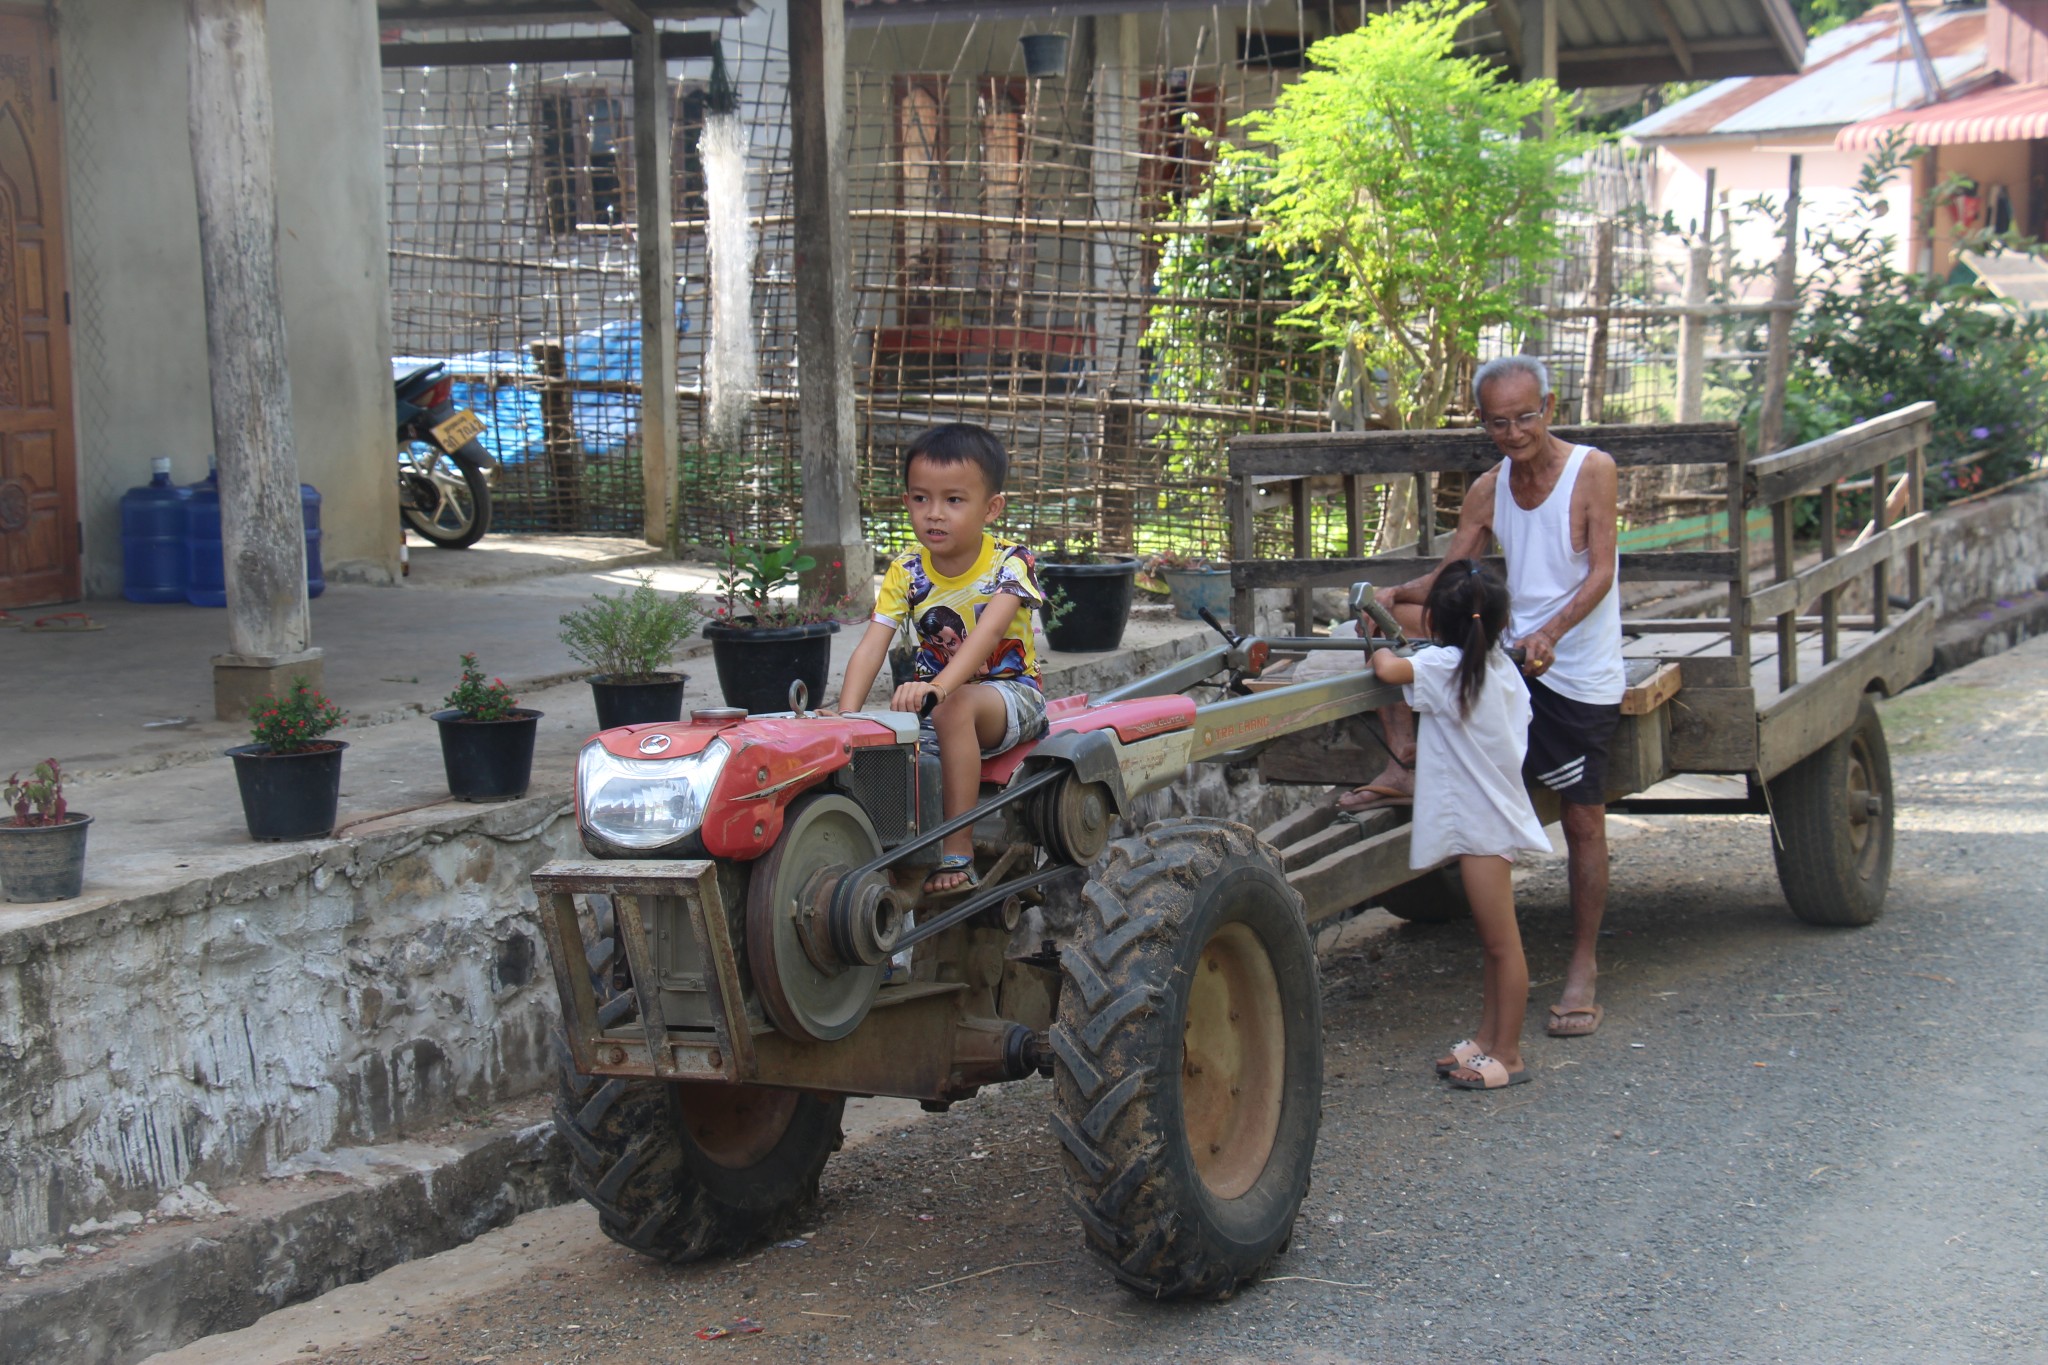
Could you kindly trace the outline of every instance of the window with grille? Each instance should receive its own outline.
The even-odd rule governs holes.
[[[537,216],[549,236],[565,236],[583,229],[617,227],[632,220],[631,180],[632,148],[623,98],[605,87],[548,90],[532,98]]]

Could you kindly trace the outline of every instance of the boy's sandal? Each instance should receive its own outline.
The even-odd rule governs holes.
[[[1490,1090],[1525,1083],[1531,1079],[1527,1068],[1510,1073],[1500,1061],[1481,1053],[1469,1058],[1463,1069],[1475,1073],[1478,1079],[1470,1080],[1452,1074],[1445,1077],[1453,1087],[1471,1090]]]
[[[1455,1043],[1450,1050],[1449,1059],[1438,1059],[1435,1064],[1435,1071],[1438,1077],[1447,1077],[1452,1071],[1468,1065],[1473,1058],[1485,1055],[1482,1048],[1475,1041],[1468,1039]]]
[[[954,897],[978,889],[979,881],[974,868],[974,861],[972,855],[944,855],[928,875],[924,884],[925,895],[933,897]],[[931,884],[934,879],[946,874],[964,874],[964,880],[952,886],[942,889],[934,889]]]

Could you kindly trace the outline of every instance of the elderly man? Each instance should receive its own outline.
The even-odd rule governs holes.
[[[1489,361],[1474,376],[1474,394],[1482,424],[1506,459],[1477,478],[1466,496],[1445,560],[1480,557],[1493,537],[1502,545],[1512,603],[1509,641],[1523,646],[1533,714],[1524,774],[1555,792],[1562,803],[1574,924],[1574,946],[1560,1002],[1551,1008],[1546,1032],[1557,1037],[1585,1036],[1598,1029],[1603,1014],[1596,1002],[1596,945],[1610,877],[1604,802],[1605,760],[1625,687],[1616,578],[1617,476],[1613,458],[1593,447],[1569,445],[1549,433],[1555,401],[1544,365],[1533,357],[1516,355]],[[1393,761],[1377,779],[1339,799],[1352,812],[1412,802],[1415,720],[1405,704],[1381,711]],[[1421,632],[1420,608],[1440,568],[1380,594],[1409,630]]]

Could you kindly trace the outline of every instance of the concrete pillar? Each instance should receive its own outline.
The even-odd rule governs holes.
[[[840,0],[789,0],[789,73],[798,375],[798,424],[802,478],[802,542],[818,567],[805,577],[803,592],[832,602],[850,596],[853,608],[865,613],[873,604],[873,552],[864,539],[859,500],[858,457],[853,371],[854,313],[850,282],[851,242],[846,166],[844,13]]]
[[[644,495],[643,537],[649,544],[667,545],[670,508],[674,494],[677,411],[676,260],[672,202],[672,98],[658,30],[650,21],[633,34],[633,142],[636,182],[636,222],[641,320],[641,453]]]
[[[320,682],[320,652],[312,648],[298,470],[293,441],[289,376],[277,267],[277,224],[272,109],[264,0],[187,0],[191,146],[198,213],[214,435],[220,487],[230,651],[213,659],[216,714],[220,719],[239,719],[253,699],[288,686],[294,676]]]

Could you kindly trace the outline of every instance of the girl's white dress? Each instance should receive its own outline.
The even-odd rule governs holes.
[[[1452,646],[1431,646],[1413,654],[1414,681],[1403,689],[1407,700],[1419,717],[1410,868],[1427,869],[1460,855],[1493,855],[1513,861],[1518,851],[1549,852],[1551,846],[1531,804],[1521,775],[1531,715],[1528,691],[1518,670],[1501,650],[1490,650],[1484,683],[1468,714],[1461,716],[1456,675],[1462,651]]]

